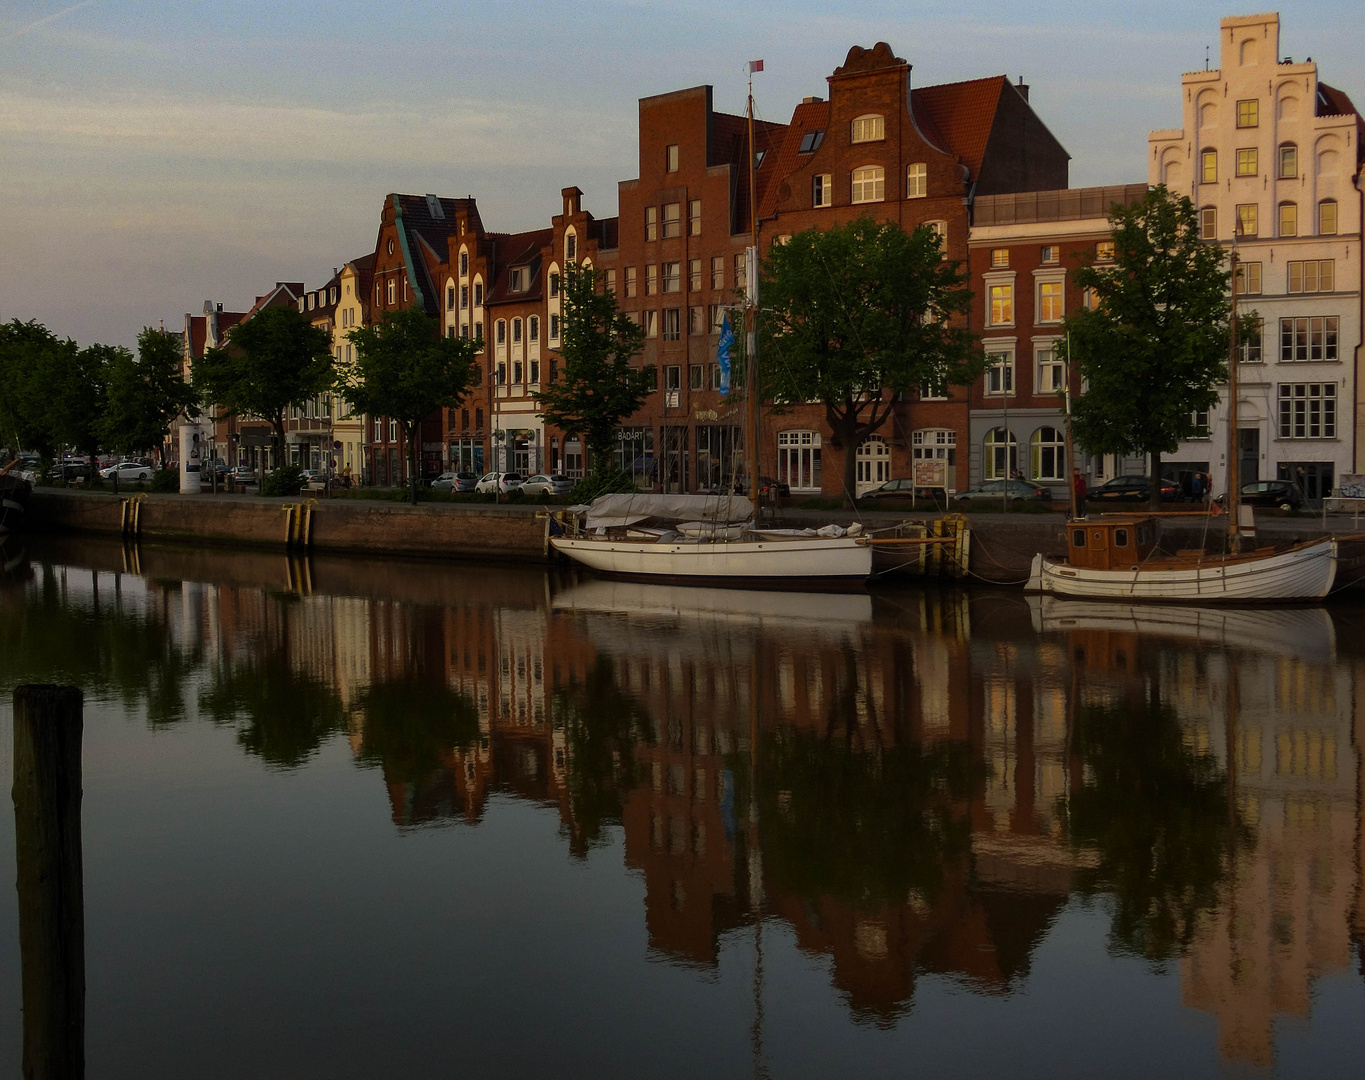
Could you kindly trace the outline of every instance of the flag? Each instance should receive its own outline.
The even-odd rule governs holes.
[[[760,60],[749,61],[748,69],[750,74],[757,72],[762,72],[764,69],[764,61],[760,59]]]
[[[728,395],[730,391],[730,379],[731,373],[730,350],[735,340],[728,313],[724,317],[717,347],[717,360],[721,371],[720,390],[721,395]]]

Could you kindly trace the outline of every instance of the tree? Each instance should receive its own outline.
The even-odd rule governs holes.
[[[330,333],[312,325],[304,315],[291,306],[267,307],[231,329],[226,347],[211,349],[193,366],[194,386],[204,401],[215,403],[220,411],[215,419],[231,416],[255,416],[269,421],[275,432],[276,462],[282,464],[285,458],[284,410],[301,405],[332,387],[333,375]]]
[[[128,350],[119,350],[109,363],[107,406],[100,425],[101,440],[106,448],[121,454],[143,454],[155,447],[163,447],[172,423],[180,413],[196,413],[197,394],[181,373],[181,347],[179,337],[148,326],[139,334],[137,358]]]
[[[856,489],[856,455],[859,448],[890,417],[897,395],[932,386],[967,382],[982,370],[983,359],[971,333],[961,322],[971,303],[966,274],[942,255],[940,239],[926,227],[908,233],[894,224],[879,224],[866,217],[828,231],[808,230],[772,247],[764,264],[760,289],[759,340],[764,361],[760,367],[761,392],[777,403],[821,401],[828,423],[845,450],[844,493],[850,506]]]
[[[1092,292],[1095,303],[1070,313],[1060,353],[1075,363],[1088,388],[1073,404],[1072,430],[1077,441],[1092,453],[1118,454],[1141,453],[1151,457],[1151,509],[1159,509],[1161,456],[1194,434],[1193,413],[1211,408],[1219,400],[1218,386],[1227,379],[1230,311],[1227,296],[1229,277],[1219,245],[1200,242],[1197,210],[1187,197],[1173,195],[1162,185],[1128,208],[1115,205],[1109,215],[1114,241],[1114,265],[1082,267],[1076,274],[1076,283]]]
[[[581,434],[586,440],[594,472],[605,465],[618,424],[639,409],[657,384],[653,366],[635,367],[631,362],[640,353],[645,338],[641,326],[617,308],[615,293],[602,287],[604,279],[594,269],[567,266],[563,283],[562,371],[559,379],[534,395],[547,422],[570,434]]]
[[[387,417],[398,422],[406,435],[410,462],[411,499],[416,504],[420,451],[419,425],[434,409],[458,407],[468,391],[474,372],[473,359],[477,345],[473,340],[441,336],[438,323],[418,307],[386,312],[378,324],[350,332],[356,358],[351,367],[338,372],[337,390],[357,412]]]
[[[87,458],[89,479],[93,482],[97,478],[98,455],[101,448],[100,427],[107,405],[107,382],[109,369],[116,355],[128,351],[120,347],[96,344],[77,350],[72,343],[60,362],[53,366],[45,383],[50,399],[50,412],[53,440],[59,445],[73,446]]]

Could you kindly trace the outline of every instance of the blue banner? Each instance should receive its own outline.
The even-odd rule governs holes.
[[[735,339],[728,314],[724,316],[717,348],[717,360],[721,371],[720,390],[721,395],[728,395],[730,391],[731,368],[730,351]]]

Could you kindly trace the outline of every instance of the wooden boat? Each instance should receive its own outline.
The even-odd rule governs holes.
[[[33,486],[26,480],[11,472],[17,461],[17,459],[0,471],[0,534],[14,531],[18,528],[27,506]]]
[[[1334,584],[1337,566],[1337,542],[1330,537],[1277,549],[1263,548],[1240,554],[1207,554],[1202,551],[1163,554],[1157,549],[1156,518],[1142,515],[1119,515],[1088,520],[1073,520],[1066,525],[1068,555],[1059,561],[1039,554],[1034,558],[1026,591],[1081,598],[1206,603],[1247,603],[1309,601],[1325,599]]]

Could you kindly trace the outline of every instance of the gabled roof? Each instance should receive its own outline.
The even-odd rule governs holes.
[[[286,303],[296,307],[299,297],[303,295],[305,290],[302,282],[277,282],[274,288],[263,296],[257,296],[251,309],[242,315],[240,321],[245,321],[265,308],[282,303]]]
[[[769,170],[766,158],[759,172],[765,181],[758,195],[761,218],[766,218],[772,215],[779,200],[778,190],[781,184],[774,181],[790,175],[812,158],[813,154],[800,154],[800,146],[807,132],[828,130],[830,106],[826,101],[801,103],[797,106],[790,124],[785,127],[781,141],[771,154],[773,168]]]
[[[430,272],[430,265],[443,263],[448,259],[449,237],[457,233],[459,215],[464,212],[470,216],[470,225],[478,221],[473,198],[455,198],[394,193],[392,197],[403,258],[410,285],[422,300],[423,306],[429,315],[439,316],[439,294]]]
[[[971,180],[978,179],[1001,95],[1009,77],[1001,75],[982,79],[912,89],[911,105],[916,122],[924,136],[946,152],[957,155],[968,169]]]
[[[543,250],[553,243],[554,231],[551,227],[522,233],[504,235],[498,242],[494,281],[484,301],[489,306],[501,303],[519,303],[542,298],[544,291],[543,275],[541,271]],[[528,269],[528,289],[512,292],[509,287],[511,268],[522,267]]]

